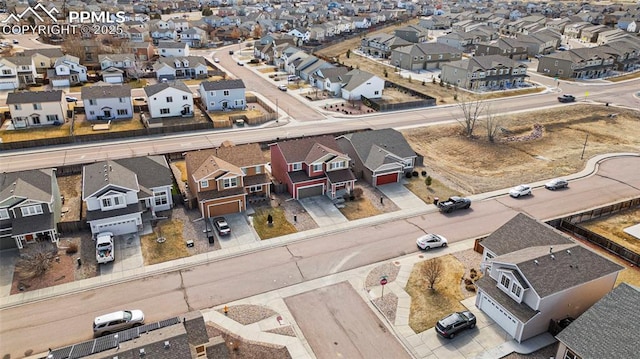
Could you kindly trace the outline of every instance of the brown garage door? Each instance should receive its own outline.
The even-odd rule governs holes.
[[[398,173],[393,173],[389,174],[376,176],[376,185],[381,185],[390,183],[394,183],[398,181]]]
[[[314,196],[322,195],[323,193],[323,186],[324,185],[320,184],[319,185],[311,186],[310,187],[298,188],[298,199]]]
[[[234,202],[229,202],[217,204],[211,204],[208,206],[209,212],[209,217],[213,217],[215,216],[227,214],[240,212],[240,206],[239,201],[232,201]]]

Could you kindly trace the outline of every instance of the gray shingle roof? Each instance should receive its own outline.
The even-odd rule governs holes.
[[[62,97],[63,91],[59,90],[55,90],[51,91],[35,91],[13,92],[7,94],[6,104],[22,104],[27,103],[32,104],[32,103],[55,102],[62,102]]]
[[[173,181],[171,171],[164,156],[143,156],[141,157],[128,158],[115,160],[114,161],[137,174],[137,178],[140,185],[147,188],[152,188],[171,185]]]
[[[166,48],[169,49],[180,49],[185,48],[187,44],[185,43],[176,42],[172,41],[160,41],[157,46],[158,49]],[[172,31],[170,30],[164,30],[167,31]]]
[[[131,88],[128,84],[120,85],[113,85],[105,83],[95,84],[91,86],[85,86],[81,88],[81,93],[82,99],[114,98],[122,98],[131,97]]]
[[[83,171],[83,199],[87,199],[91,196],[94,196],[102,190],[106,188],[111,188],[117,191],[139,190],[138,182],[136,177],[136,173],[111,160],[98,162],[84,166]]]
[[[498,256],[513,252],[533,246],[547,246],[547,252],[549,246],[575,243],[567,237],[553,228],[523,213],[519,213],[491,234],[481,242],[482,246]]]
[[[240,79],[236,79],[234,80],[208,81],[201,82],[201,85],[204,89],[206,91],[218,90],[233,89],[245,88],[244,82]]]
[[[174,88],[180,90],[184,92],[191,93],[190,89],[183,82],[178,80],[179,81],[172,82],[160,83],[144,87],[145,93],[148,97],[156,94],[168,88]]]
[[[394,129],[381,129],[383,130],[363,131],[342,136],[349,141],[356,152],[358,156],[368,169],[374,170],[384,163],[388,163],[389,154],[401,158],[416,157],[415,151],[411,148],[402,134]]]
[[[358,87],[372,78],[376,76],[368,72],[357,69],[355,69],[348,72],[342,76],[343,89],[350,91]]]
[[[519,303],[514,300],[496,286],[496,281],[487,276],[485,276],[474,283],[478,286],[477,287],[494,299],[512,314],[520,321],[525,323],[535,316],[539,312],[532,309],[524,303]]]
[[[52,199],[52,183],[53,169],[44,169],[5,173],[0,173],[0,203],[2,203],[10,197],[15,196],[49,203]]]
[[[580,357],[584,359],[619,358],[637,358],[639,354],[638,343],[640,336],[640,305],[640,290],[632,287],[625,283],[621,283],[618,287],[614,289],[596,303],[560,333],[556,337]]]

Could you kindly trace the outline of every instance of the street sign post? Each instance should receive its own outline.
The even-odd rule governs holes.
[[[380,279],[380,285],[382,286],[382,290],[381,297],[385,296],[384,295],[384,287],[388,282],[387,277],[386,275],[382,275]]]

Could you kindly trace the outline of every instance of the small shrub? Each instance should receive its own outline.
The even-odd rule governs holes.
[[[75,243],[71,243],[66,249],[65,253],[70,255],[78,252],[78,245]]]
[[[418,177],[418,172],[417,171],[413,171],[412,174],[413,177]]]
[[[352,195],[357,199],[361,198],[363,194],[363,192],[362,188],[358,187],[355,187],[352,192]]]
[[[436,80],[435,77],[432,77],[432,84],[436,84]]]
[[[472,285],[465,285],[465,288],[467,291],[474,292],[476,291],[476,289],[475,285],[471,284]]]
[[[427,175],[427,171],[423,170],[422,169],[421,174],[422,176],[426,176]]]
[[[425,86],[425,80],[422,81],[422,86]]]
[[[471,279],[467,278],[464,279],[465,286],[472,285],[473,283],[473,281]]]
[[[425,180],[425,184],[428,186],[430,186],[432,183],[432,178],[429,176],[427,176]]]
[[[411,178],[412,177],[412,173],[411,172],[407,172],[405,175],[406,178]]]

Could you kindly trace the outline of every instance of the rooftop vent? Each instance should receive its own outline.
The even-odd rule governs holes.
[[[566,251],[568,255],[571,255],[571,252],[568,248]]]
[[[146,349],[142,348],[139,351],[139,353],[140,357],[144,357],[146,354],[145,350]]]
[[[534,260],[534,262],[536,265],[540,265],[539,264],[538,260]]]
[[[555,260],[555,255],[551,254],[551,259],[554,260]]]

